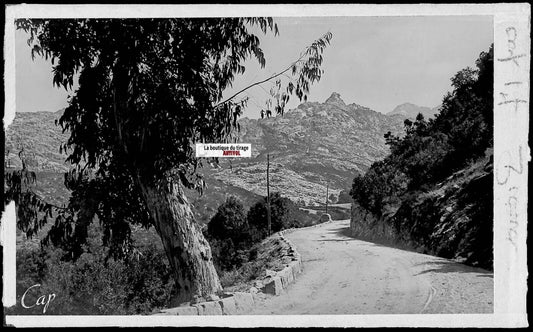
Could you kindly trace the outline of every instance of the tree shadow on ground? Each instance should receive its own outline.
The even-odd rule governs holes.
[[[350,236],[350,231],[349,227],[340,227],[335,229],[329,230],[328,234],[334,234],[339,236],[343,238],[325,239],[320,239],[314,241],[321,242],[342,242],[358,240]]]
[[[356,239],[351,236],[350,228],[348,227],[338,227],[340,228],[336,228],[329,231],[329,233],[334,233],[337,235],[349,238],[345,240],[354,240]]]
[[[414,266],[426,266],[431,265],[431,267],[426,269],[416,275],[426,274],[431,272],[440,273],[471,273],[478,274],[478,276],[493,278],[493,272],[480,268],[474,267],[459,263],[450,261],[440,260],[436,260],[436,261],[417,264]]]
[[[414,249],[397,242],[393,242],[385,240],[373,239],[366,238],[357,236],[353,236],[351,233],[350,226],[342,227],[329,230],[329,234],[333,233],[339,236],[346,237],[342,239],[320,240],[316,241],[352,241],[356,240],[364,242],[365,245],[372,246],[380,247],[389,248],[416,253],[421,253]]]
[[[318,241],[344,241],[357,240],[365,242],[366,245],[380,247],[390,248],[413,253],[432,256],[436,259],[432,262],[428,262],[435,267],[423,271],[418,274],[422,274],[432,272],[437,272],[448,273],[452,272],[471,273],[477,273],[481,276],[486,277],[493,278],[493,272],[482,268],[467,265],[452,261],[447,258],[441,258],[414,248],[412,248],[407,245],[397,241],[390,241],[382,239],[369,239],[362,237],[352,236],[349,225],[348,227],[341,227],[330,230],[330,233],[334,233],[340,236],[347,237],[350,239],[345,239],[317,240]],[[417,264],[420,265],[426,265],[429,263]]]
[[[482,268],[467,265],[452,261],[446,258],[442,258],[426,253],[420,251],[398,242],[396,242],[372,239],[367,239],[360,237],[355,237],[351,235],[351,231],[349,226],[341,226],[328,230],[328,234],[333,234],[342,237],[337,239],[318,239],[315,241],[320,242],[324,241],[343,242],[357,240],[365,242],[365,245],[390,248],[424,255],[428,255],[434,258],[433,261],[422,263],[414,266],[420,266],[424,265],[425,267],[432,266],[417,274],[424,274],[432,272],[441,273],[451,273],[455,272],[464,273],[474,273],[482,277],[493,278],[493,272]]]

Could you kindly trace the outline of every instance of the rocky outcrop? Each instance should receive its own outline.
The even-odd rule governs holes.
[[[324,103],[314,102],[306,102],[291,110],[287,110],[284,115],[261,119],[253,119],[243,118],[239,120],[240,129],[239,142],[252,144],[252,158],[221,158],[219,167],[211,167],[207,165],[197,171],[221,186],[220,192],[234,192],[233,188],[239,188],[264,197],[266,190],[266,176],[267,154],[270,154],[271,190],[282,192],[284,196],[296,201],[303,201],[307,204],[323,203],[327,185],[331,194],[338,196],[341,190],[349,187],[354,175],[364,173],[373,162],[383,158],[389,151],[383,135],[388,132],[399,135],[403,132],[403,119],[386,115],[354,103],[348,104],[344,102],[339,94],[334,92]],[[17,113],[6,134],[6,148],[9,152],[8,159],[13,167],[20,167],[20,162],[16,155],[18,142],[25,143],[27,153],[35,154],[38,164],[30,168],[35,171],[65,172],[69,166],[64,162],[67,155],[59,153],[59,145],[67,141],[68,133],[62,133],[60,127],[55,125],[55,120],[61,116],[62,111],[54,112]],[[222,188],[222,183],[228,188]]]
[[[215,175],[217,179],[249,190],[263,196],[266,186],[267,153],[270,155],[271,186],[296,202],[302,200],[309,204],[322,203],[328,181],[330,192],[337,196],[341,190],[349,187],[354,175],[364,173],[373,162],[386,156],[389,151],[383,135],[389,131],[397,135],[403,133],[403,119],[382,114],[355,103],[346,104],[338,93],[334,92],[324,103],[306,102],[280,116],[256,120],[245,118],[239,120],[241,128],[240,142],[252,144],[252,159],[232,160],[232,169],[222,160],[223,168]]]
[[[64,162],[68,155],[60,153],[59,148],[61,144],[66,142],[68,138],[68,132],[63,133],[60,126],[55,125],[55,121],[59,119],[63,112],[63,110],[55,112],[40,112],[16,113],[15,119],[6,130],[5,148],[6,154],[6,163],[8,167],[21,168],[22,166],[18,153],[23,147],[30,163],[29,167],[35,171],[64,172],[68,170],[68,165]]]
[[[459,262],[492,270],[493,252],[493,215],[492,211],[493,201],[493,191],[492,152],[484,158],[464,169],[455,173],[429,190],[424,192],[410,193],[397,204],[385,207],[386,213],[379,217],[372,214],[356,203],[352,204],[350,229],[353,236],[366,240],[378,242],[392,243],[416,250],[420,252],[457,260]]]
[[[334,92],[324,103],[306,102],[280,116],[261,119],[240,118],[240,142],[252,144],[252,158],[236,158],[231,161],[222,158],[220,168],[209,170],[208,175],[229,185],[245,189],[259,195],[264,195],[266,184],[265,174],[266,168],[266,155],[271,154],[271,184],[274,190],[283,192],[285,196],[297,201],[304,200],[306,204],[322,202],[328,181],[330,193],[338,195],[341,189],[349,188],[351,180],[355,174],[362,173],[375,161],[384,157],[388,152],[383,135],[389,131],[395,134],[401,134],[403,126],[403,119],[382,114],[355,103],[346,104],[338,93]],[[8,129],[6,135],[6,148],[9,152],[8,159],[12,166],[19,167],[20,163],[16,155],[18,142],[24,143],[28,152],[35,154],[38,164],[31,169],[38,171],[44,170],[62,172],[67,170],[69,166],[63,162],[67,156],[59,153],[59,145],[67,141],[68,133],[62,133],[60,127],[55,125],[55,120],[61,116],[62,111],[54,112],[17,113],[14,121]]]

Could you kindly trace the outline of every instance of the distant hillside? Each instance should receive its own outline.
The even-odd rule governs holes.
[[[403,119],[382,114],[354,103],[346,105],[338,93],[333,93],[324,103],[306,102],[280,116],[256,120],[245,118],[239,120],[241,128],[240,142],[252,144],[252,158],[221,158],[219,167],[206,166],[198,172],[205,175],[213,185],[206,192],[206,197],[212,197],[210,191],[218,191],[213,205],[225,197],[220,193],[233,193],[240,191],[240,196],[247,192],[262,196],[266,194],[266,164],[267,154],[271,154],[271,191],[278,191],[297,202],[316,203],[324,203],[327,182],[329,185],[329,193],[337,196],[341,189],[349,188],[354,175],[364,173],[374,161],[381,159],[389,152],[383,136],[388,130],[397,135],[402,132]],[[34,170],[51,172],[65,172],[69,167],[63,162],[67,156],[59,153],[59,145],[69,137],[53,122],[60,117],[62,110],[54,113],[45,112],[25,113],[17,113],[14,122],[8,129],[6,135],[6,150],[9,150],[8,160],[12,167],[21,167],[17,155],[17,142],[23,142],[28,152],[35,153],[38,164]],[[201,202],[206,202],[206,198],[199,198]]]
[[[355,103],[347,104],[342,100],[339,94],[334,92],[324,103],[306,102],[280,116],[255,120],[244,118],[239,121],[241,128],[241,142],[252,144],[252,159],[233,159],[233,171],[228,167],[229,161],[223,161],[221,171],[216,175],[218,179],[263,195],[266,187],[266,156],[270,153],[272,190],[281,192],[295,201],[304,200],[307,204],[324,202],[327,181],[332,194],[338,195],[341,189],[349,188],[354,175],[364,173],[373,162],[386,156],[389,151],[383,136],[388,131],[398,134],[402,132],[403,119],[387,116]]]
[[[426,119],[433,118],[439,111],[439,106],[431,108],[417,105],[410,103],[405,103],[395,107],[391,112],[387,113],[387,115],[392,116],[400,116],[404,119],[409,119],[414,120],[420,112]]]
[[[10,167],[21,168],[21,162],[18,156],[21,146],[35,158],[32,158],[39,164],[31,165],[34,170],[50,172],[63,172],[69,169],[64,162],[67,156],[59,153],[59,146],[68,139],[68,133],[62,133],[61,128],[55,125],[55,120],[60,118],[64,110],[60,110],[56,112],[28,112],[16,113],[15,119],[6,131],[5,151],[6,155],[6,162]]]

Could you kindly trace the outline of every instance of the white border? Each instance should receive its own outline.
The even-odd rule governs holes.
[[[15,202],[11,201],[6,207],[1,219],[2,219],[0,231],[0,241],[3,247],[8,249],[3,250],[3,285],[5,285],[3,289],[2,302],[4,306],[8,307],[16,305],[16,268],[10,268],[16,266],[16,221],[16,209]],[[15,247],[15,250],[10,249]]]
[[[530,159],[530,152],[527,144],[529,107],[530,15],[530,5],[525,4],[465,4],[445,5],[441,4],[389,5],[358,5],[352,4],[308,5],[60,5],[6,5],[6,17],[4,54],[5,58],[5,120],[9,121],[10,112],[15,110],[14,33],[13,19],[23,17],[56,18],[72,18],[89,17],[100,18],[123,17],[210,17],[233,16],[267,16],[280,17],[303,16],[401,16],[490,15],[494,17],[495,47],[495,104],[502,98],[499,94],[506,79],[511,76],[520,78],[523,82],[515,92],[528,103],[520,105],[521,111],[514,113],[495,106],[495,172],[507,172],[511,161],[516,161],[515,151],[518,145],[522,145],[522,173],[513,175],[505,186],[495,184],[494,225],[495,277],[494,314],[472,315],[338,315],[258,316],[67,316],[6,316],[6,323],[21,327],[46,326],[258,326],[318,326],[341,327],[352,326],[385,327],[425,326],[430,327],[509,327],[528,326],[525,304],[527,269],[526,233],[527,229],[527,163]],[[524,61],[527,65],[517,70],[511,70],[496,58],[507,54],[505,31],[512,24],[520,34],[516,55],[521,49],[528,54]],[[511,211],[517,223],[516,252],[505,238],[510,226],[509,221]],[[520,189],[512,212],[509,203],[509,189],[514,186]]]
[[[531,159],[528,144],[529,116],[530,64],[530,11],[523,10],[525,15],[494,15],[494,35],[497,42],[494,54],[494,211],[494,265],[497,269],[494,276],[495,294],[495,312],[502,313],[520,312],[526,306],[527,278],[527,250],[526,246],[527,228],[527,196],[528,163]],[[504,104],[509,100],[519,100],[524,102],[518,103]]]
[[[449,314],[426,314],[404,315],[400,314],[382,315],[376,314],[374,315],[257,315],[227,316],[6,316],[6,323],[21,327],[29,327],[42,326],[51,327],[80,326],[84,327],[91,326],[109,327],[118,326],[124,327],[169,326],[206,326],[229,327],[360,327],[511,327],[526,326],[523,314],[461,314],[457,315]]]

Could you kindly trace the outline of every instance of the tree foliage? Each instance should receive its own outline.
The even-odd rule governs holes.
[[[104,230],[104,244],[110,247],[110,255],[120,257],[132,252],[130,226],[134,224],[151,227],[153,219],[140,192],[139,183],[153,183],[160,191],[180,195],[182,186],[203,191],[205,183],[195,170],[203,164],[194,155],[194,144],[198,142],[227,142],[233,140],[239,128],[237,120],[246,106],[246,99],[237,100],[239,93],[223,100],[223,93],[244,70],[243,61],[253,56],[263,68],[266,62],[258,36],[249,28],[257,27],[261,33],[278,33],[278,27],[271,18],[178,18],[174,19],[73,19],[17,20],[17,27],[29,33],[28,43],[32,56],[38,55],[51,60],[53,67],[53,84],[71,90],[77,76],[80,86],[69,99],[69,105],[57,123],[71,136],[59,149],[68,155],[67,160],[75,166],[65,176],[65,183],[72,193],[67,209],[68,213],[57,214],[47,240],[62,246],[75,257],[79,256],[90,223],[97,217]],[[322,53],[332,36],[328,33],[308,47],[289,67],[297,85],[288,85],[284,94],[275,95],[279,113],[283,114],[283,106],[294,93],[300,99],[305,98],[311,84],[321,78]],[[35,224],[29,232],[35,233],[43,224]],[[175,183],[179,192],[172,193]],[[264,82],[275,79],[269,76]]]
[[[298,208],[295,203],[288,198],[283,196],[278,192],[270,193],[271,221],[271,229],[273,233],[286,228],[297,227],[295,216],[295,212]],[[255,236],[261,238],[261,239],[266,237],[268,232],[267,209],[267,198],[265,197],[251,207],[247,215],[248,222]]]
[[[352,197],[363,206],[377,215],[381,215],[385,204],[414,190],[424,190],[480,157],[484,156],[486,149],[493,146],[492,130],[493,126],[493,46],[486,52],[482,52],[476,62],[476,69],[468,68],[461,70],[451,79],[453,90],[444,97],[440,110],[435,119],[425,120],[421,113],[414,121],[405,120],[403,137],[393,135],[389,132],[384,135],[387,144],[390,148],[390,155],[383,160],[374,163],[365,175],[354,177],[351,193]]]
[[[239,243],[245,239],[244,235],[247,231],[248,225],[246,217],[246,213],[242,202],[234,196],[229,196],[224,203],[219,206],[217,212],[210,221],[207,228],[208,234],[212,237],[218,239],[230,239],[235,243]]]
[[[374,224],[363,227],[391,226],[393,234],[389,234],[393,239],[425,253],[461,260],[465,263],[490,269],[492,265],[493,216],[492,209],[492,155],[493,139],[492,135],[493,121],[493,46],[486,52],[482,52],[476,62],[477,69],[468,68],[461,70],[451,79],[453,91],[445,95],[440,110],[435,119],[426,120],[420,113],[414,121],[406,120],[404,133],[401,137],[386,133],[385,139],[390,148],[390,155],[372,165],[365,175],[356,177],[353,181],[351,194],[357,203],[375,215]]]
[[[230,196],[219,207],[216,214],[212,218],[207,227],[206,234],[212,248],[215,265],[219,272],[232,270],[240,266],[253,256],[253,247],[267,237],[266,197],[261,198],[246,212],[242,202],[234,196]],[[277,192],[270,195],[271,203],[272,230],[276,232],[283,229],[295,227],[303,227],[319,223],[318,216],[301,211],[293,201]]]
[[[37,174],[28,167],[31,166],[36,166],[37,162],[31,154],[27,153],[27,149],[23,145],[19,145],[18,157],[21,159],[22,169],[12,169],[6,166],[4,169],[5,174],[4,183],[4,205],[6,205],[11,201],[15,201],[17,212],[17,228],[23,231],[30,238],[51,219],[55,215],[63,217],[70,212],[64,207],[55,205],[47,202],[35,191],[37,184]]]
[[[99,241],[89,243],[89,251],[84,253],[75,261],[66,261],[62,258],[67,254],[60,249],[48,247],[30,249],[26,247],[17,250],[17,305],[9,309],[10,314],[30,315],[43,315],[43,306],[36,306],[30,309],[21,306],[21,296],[30,287],[39,283],[41,294],[56,294],[57,296],[47,309],[45,315],[105,315],[150,314],[156,309],[165,307],[176,295],[170,267],[166,261],[163,253],[152,245],[141,249],[142,255],[121,260],[106,259],[104,248]],[[27,303],[35,303],[37,295],[31,294],[25,298]]]

